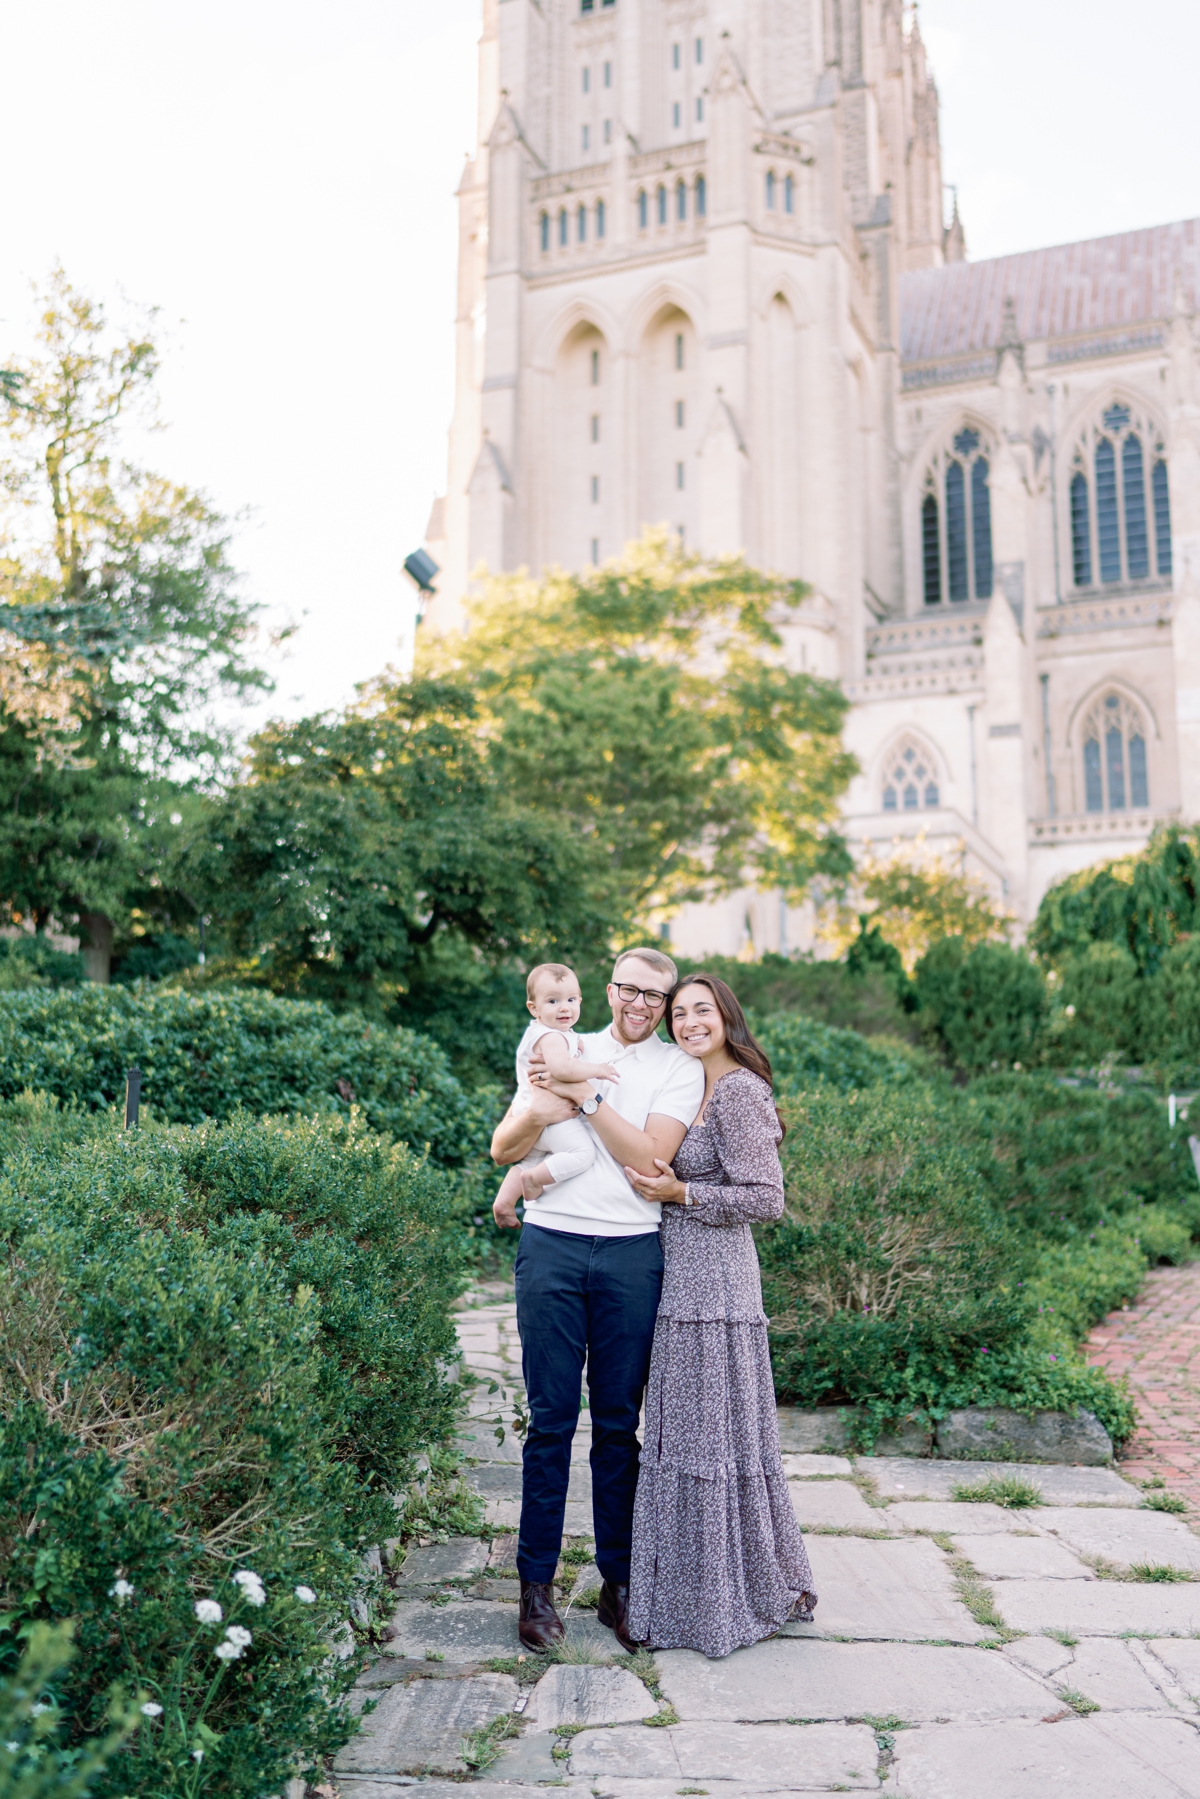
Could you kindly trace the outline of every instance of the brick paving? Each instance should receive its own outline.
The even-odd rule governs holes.
[[[1091,1331],[1086,1348],[1089,1361],[1112,1375],[1127,1375],[1139,1412],[1139,1427],[1120,1464],[1123,1475],[1141,1481],[1157,1476],[1200,1508],[1200,1263],[1151,1271],[1137,1302],[1111,1315]]]

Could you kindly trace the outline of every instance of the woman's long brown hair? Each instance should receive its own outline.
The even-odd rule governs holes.
[[[751,1033],[740,1003],[727,983],[716,975],[700,972],[679,978],[668,997],[664,1021],[672,1042],[676,1041],[672,1013],[673,1005],[678,994],[686,987],[697,985],[707,988],[711,993],[723,1020],[727,1050],[738,1064],[759,1076],[773,1089],[773,1075],[769,1058]],[[787,1130],[780,1117],[781,1132]]]

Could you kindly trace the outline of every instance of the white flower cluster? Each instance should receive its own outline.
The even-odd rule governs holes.
[[[216,1624],[222,1622],[223,1612],[219,1603],[211,1599],[201,1599],[196,1602],[194,1608],[195,1615],[202,1624]]]
[[[265,1589],[261,1578],[254,1572],[247,1570],[240,1570],[233,1575],[233,1583],[240,1587],[243,1596],[248,1603],[259,1608],[266,1603]]]
[[[294,1597],[303,1604],[311,1604],[315,1602],[317,1596],[313,1590],[306,1585],[299,1585],[294,1590]]]
[[[163,1706],[154,1702],[147,1702],[142,1705],[140,1709],[143,1715],[151,1718],[155,1718],[161,1716],[163,1712]]]
[[[225,1639],[217,1646],[214,1652],[218,1660],[229,1661],[240,1658],[244,1651],[252,1642],[252,1633],[243,1627],[234,1625],[227,1628]]]
[[[109,1590],[109,1596],[115,1597],[122,1606],[128,1598],[132,1597],[135,1591],[135,1587],[122,1577],[118,1576]]]

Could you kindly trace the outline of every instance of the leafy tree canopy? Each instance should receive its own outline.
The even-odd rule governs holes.
[[[837,684],[787,666],[787,636],[808,589],[758,572],[739,559],[707,560],[680,552],[662,532],[651,532],[619,559],[586,573],[493,579],[469,609],[469,631],[422,645],[421,668],[474,693],[497,777],[526,803],[554,815],[598,856],[609,914],[628,932],[643,928],[646,915],[750,881],[802,896],[815,874],[843,878],[852,866],[835,824],[839,799],[857,766],[840,741],[847,703]]]
[[[1200,828],[1172,826],[1156,833],[1142,852],[1085,869],[1058,882],[1044,896],[1029,939],[1040,957],[1056,967],[1085,951],[1092,942],[1113,943],[1129,951],[1142,975],[1154,975],[1174,943],[1200,926]]]
[[[57,268],[39,299],[36,353],[9,359],[0,384],[0,780],[0,902],[10,915],[44,923],[82,917],[95,942],[142,901],[155,905],[163,838],[177,797],[171,775],[186,766],[193,780],[215,772],[228,748],[228,735],[211,716],[215,701],[267,685],[250,659],[254,609],[241,597],[228,555],[228,526],[203,496],[142,467],[128,454],[133,433],[155,423],[154,386],[159,364],[151,315],[131,330],[111,326],[103,307],[75,288]]]
[[[897,840],[889,857],[877,857],[869,847],[856,868],[852,889],[825,923],[826,934],[856,967],[889,962],[889,953],[909,976],[933,943],[945,938],[959,938],[965,946],[1004,939],[1012,923],[1011,916],[998,909],[985,882],[966,872],[961,860],[957,868],[928,850],[922,836],[910,844]]]

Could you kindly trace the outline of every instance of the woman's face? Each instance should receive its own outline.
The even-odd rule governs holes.
[[[672,1004],[672,1022],[675,1041],[690,1055],[702,1058],[722,1048],[726,1040],[724,1022],[714,996],[706,986],[695,984],[681,989]]]

